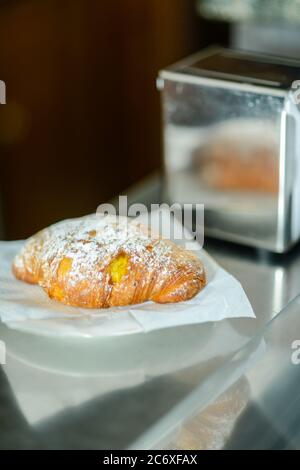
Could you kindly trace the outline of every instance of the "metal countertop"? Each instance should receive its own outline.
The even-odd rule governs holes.
[[[291,363],[292,342],[300,337],[300,305],[298,300],[288,305],[300,293],[300,250],[299,246],[287,255],[272,256],[260,251],[206,239],[205,248],[221,265],[241,282],[251,302],[257,318],[225,320],[216,324],[205,324],[194,327],[183,327],[172,330],[104,341],[71,341],[41,338],[0,327],[0,338],[5,340],[7,348],[7,362],[0,371],[0,448],[76,448],[99,449],[148,448],[226,448],[266,447],[275,448],[300,447],[297,403],[298,375],[300,368]],[[128,191],[129,202],[154,203],[160,201],[160,177],[155,175]],[[91,369],[89,358],[97,355],[102,359]],[[264,439],[259,439],[255,429],[264,434]],[[281,311],[280,315],[270,322]]]

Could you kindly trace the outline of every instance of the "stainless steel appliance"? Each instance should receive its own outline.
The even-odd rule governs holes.
[[[205,205],[205,233],[212,236],[262,248],[275,252],[285,252],[300,239],[300,61],[267,55],[214,47],[205,50],[163,70],[159,74],[158,83],[162,96],[165,175],[165,192],[169,202],[192,203],[201,203]]]

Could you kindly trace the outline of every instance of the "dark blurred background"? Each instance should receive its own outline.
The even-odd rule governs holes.
[[[7,83],[7,105],[0,105],[0,238],[10,239],[27,237],[39,229],[61,219],[94,212],[98,205],[123,192],[131,185],[159,168],[162,162],[159,93],[155,90],[158,70],[212,43],[296,57],[300,57],[300,0],[178,0],[0,0],[0,79]]]
[[[159,69],[212,42],[227,44],[228,26],[221,22],[212,23],[199,17],[194,0],[12,0],[0,2],[0,78],[7,83],[7,104],[0,107],[0,190],[3,225],[2,238],[9,239],[27,237],[44,226],[63,218],[78,216],[95,211],[99,204],[124,191],[127,187],[160,167],[161,162],[159,94],[156,90],[156,78]]]

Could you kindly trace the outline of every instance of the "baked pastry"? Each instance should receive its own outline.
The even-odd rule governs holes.
[[[20,280],[41,286],[51,298],[68,305],[87,308],[100,308],[135,304],[150,300],[159,303],[177,302],[187,300],[196,295],[205,286],[205,273],[201,261],[193,254],[167,240],[151,236],[147,228],[125,217],[104,216],[97,214],[80,218],[63,221],[41,231],[27,240],[20,253],[15,257],[12,268],[15,276]]]

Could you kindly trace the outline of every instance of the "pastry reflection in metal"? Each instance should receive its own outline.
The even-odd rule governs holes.
[[[300,109],[294,98],[295,90],[292,86],[300,75],[300,61],[285,60],[268,56],[217,48],[210,48],[162,71],[158,83],[162,91],[162,98],[164,130],[165,188],[168,202],[193,203],[203,203],[205,207],[205,233],[215,237],[267,249],[276,252],[285,252],[300,239],[300,171],[299,167],[300,151]]]

